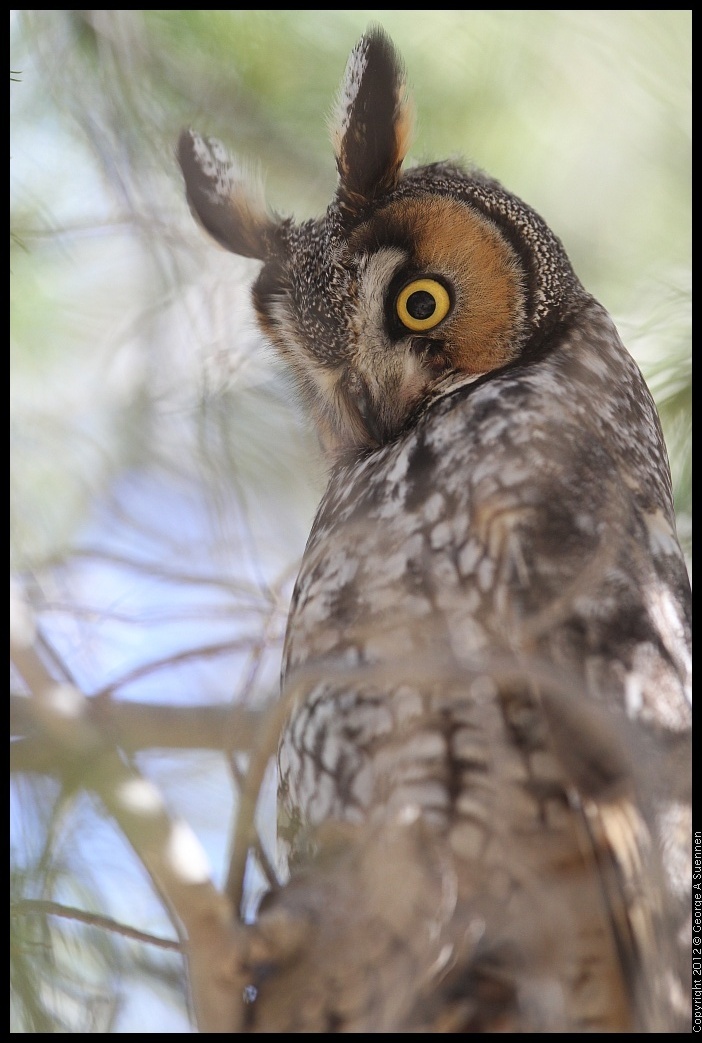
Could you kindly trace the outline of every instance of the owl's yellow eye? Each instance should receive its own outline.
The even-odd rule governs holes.
[[[421,278],[410,282],[399,293],[396,303],[397,315],[402,324],[410,330],[417,332],[433,329],[445,318],[451,307],[450,297],[444,286],[433,278]]]

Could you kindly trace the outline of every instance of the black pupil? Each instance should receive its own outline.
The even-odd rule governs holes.
[[[433,295],[425,290],[413,292],[408,298],[406,304],[407,311],[412,318],[419,320],[424,320],[430,317],[436,309],[436,301]]]

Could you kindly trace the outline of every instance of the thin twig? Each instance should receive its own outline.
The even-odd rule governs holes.
[[[113,932],[125,937],[161,948],[182,953],[185,947],[179,941],[160,937],[122,923],[106,916],[48,900],[30,899],[23,899],[11,905],[11,916],[24,916],[35,915],[54,916],[79,922],[95,927]]]

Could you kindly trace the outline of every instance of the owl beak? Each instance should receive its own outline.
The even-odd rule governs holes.
[[[359,378],[359,389],[355,396],[355,406],[362,424],[371,441],[379,445],[383,444],[387,438],[387,432],[384,431],[373,402],[369,387],[363,379]]]
[[[369,446],[381,446],[391,441],[403,427],[414,407],[421,398],[428,383],[427,375],[413,364],[410,372],[387,372],[375,375],[376,379],[368,379],[355,370],[344,388],[344,397],[347,407],[347,416],[356,430],[359,441]]]

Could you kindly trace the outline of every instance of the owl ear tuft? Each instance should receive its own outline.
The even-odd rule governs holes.
[[[222,143],[212,138],[204,138],[192,130],[184,130],[179,139],[177,155],[185,180],[187,199],[193,214],[211,236],[224,248],[239,255],[264,260],[268,259],[272,253],[273,237],[280,223],[267,212],[260,179],[247,177],[230,157]]]
[[[338,200],[346,210],[357,212],[374,199],[395,187],[399,178],[401,166],[409,147],[413,124],[413,109],[407,96],[404,68],[390,40],[381,28],[374,28],[363,36],[350,55],[340,90],[332,123],[332,135],[339,177]]]

